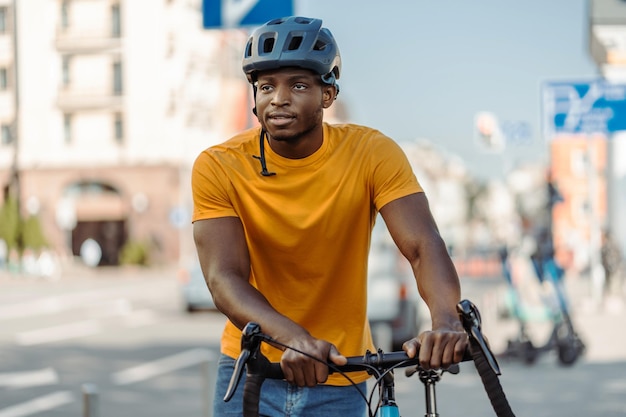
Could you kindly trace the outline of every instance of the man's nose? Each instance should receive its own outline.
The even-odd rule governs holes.
[[[272,104],[277,105],[283,105],[289,103],[290,99],[290,90],[288,87],[284,86],[276,86],[274,94],[272,98]]]

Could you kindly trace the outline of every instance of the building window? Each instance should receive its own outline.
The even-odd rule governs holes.
[[[112,37],[116,38],[121,37],[121,31],[122,33],[121,24],[121,13],[120,4],[113,4],[111,7],[111,25]]]
[[[124,130],[123,115],[120,113],[116,113],[114,117],[114,128],[115,140],[118,144],[122,144],[124,139]]]
[[[7,7],[0,7],[0,33],[4,33],[8,32],[7,20],[8,12]]]
[[[123,92],[123,85],[122,68],[122,64],[119,60],[113,63],[113,91],[115,95],[121,95]]]
[[[70,24],[69,19],[69,10],[70,6],[68,0],[64,0],[61,4],[61,25],[62,29],[66,29],[69,28]]]
[[[0,90],[6,90],[9,86],[8,75],[8,71],[6,67],[2,67],[1,69],[0,67]]]
[[[67,113],[63,115],[64,119],[63,121],[64,125],[64,140],[66,144],[68,144],[72,143],[72,115],[68,113]]]
[[[62,58],[62,80],[63,86],[69,86],[71,78],[70,77],[70,63],[71,59],[69,55],[64,55]]]
[[[7,124],[2,124],[0,127],[0,134],[1,138],[0,138],[2,145],[8,145],[12,143],[12,137],[11,126]]]

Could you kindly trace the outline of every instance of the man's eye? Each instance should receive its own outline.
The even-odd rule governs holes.
[[[261,85],[259,88],[260,91],[267,92],[272,90],[272,86],[268,85]]]
[[[308,87],[304,84],[295,84],[294,87],[294,89],[299,90],[303,90],[307,88]]]

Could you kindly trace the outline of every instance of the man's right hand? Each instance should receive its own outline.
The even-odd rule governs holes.
[[[346,365],[347,359],[339,353],[335,346],[328,342],[308,336],[307,338],[301,338],[291,341],[288,345],[300,351],[305,352],[313,357],[321,359],[322,361],[315,360],[292,349],[286,349],[283,354],[280,362],[286,381],[294,385],[301,387],[312,387],[327,380],[329,372],[326,362],[329,361],[337,365]]]

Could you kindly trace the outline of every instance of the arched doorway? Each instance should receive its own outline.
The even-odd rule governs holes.
[[[71,232],[71,247],[73,255],[81,257],[88,264],[92,266],[107,266],[119,264],[119,253],[127,238],[126,226],[128,215],[128,209],[119,191],[114,187],[106,183],[95,181],[80,181],[70,185],[64,190],[63,197],[74,202],[76,223]]]

